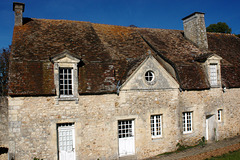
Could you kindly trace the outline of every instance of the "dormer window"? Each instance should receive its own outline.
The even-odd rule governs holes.
[[[73,68],[59,68],[59,84],[60,96],[72,96],[73,94]]]
[[[217,70],[217,64],[210,64],[209,67],[209,72],[210,76],[209,74],[210,80],[210,85],[213,86],[217,86],[218,82],[218,80],[217,73],[218,75]]]
[[[56,95],[57,93],[56,99],[58,104],[58,101],[73,101],[75,100],[77,104],[78,102],[78,64],[80,61],[81,60],[77,58],[72,56],[69,51],[64,51],[64,52],[52,58],[52,60],[54,64],[54,81],[56,89]]]
[[[212,88],[221,87],[221,73],[220,60],[223,59],[219,56],[215,54],[214,54],[207,58],[207,60],[205,62],[205,66],[207,71],[208,79],[209,83]]]

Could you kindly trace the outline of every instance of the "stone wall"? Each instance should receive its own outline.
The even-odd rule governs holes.
[[[75,104],[75,101],[60,101],[57,106],[55,102],[55,97],[9,97],[9,116],[10,126],[9,130],[10,146],[10,156],[15,157],[16,160],[25,159],[33,159],[34,157],[52,160],[58,159],[57,140],[57,124],[62,123],[74,123],[75,131],[75,143],[76,159],[118,159],[118,120],[129,119],[133,119],[135,123],[135,154],[136,158],[141,159],[158,154],[175,150],[177,143],[182,143],[188,145],[193,145],[206,134],[206,115],[217,114],[218,108],[223,110],[223,122],[216,122],[216,140],[231,137],[239,134],[240,124],[239,114],[240,110],[239,89],[228,89],[225,93],[220,89],[214,89],[203,91],[190,91],[180,92],[176,89],[158,91],[125,91],[120,92],[120,96],[113,94],[79,96],[79,104]],[[162,114],[162,137],[158,138],[151,138],[150,115]],[[182,112],[191,111],[193,114],[193,132],[188,134],[183,134],[182,123]]]
[[[6,97],[0,97],[0,147],[4,147],[8,148],[8,102]]]
[[[5,160],[7,159],[8,145],[8,102],[6,97],[0,97],[0,160]]]

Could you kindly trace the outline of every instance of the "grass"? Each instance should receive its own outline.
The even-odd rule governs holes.
[[[209,158],[205,160],[240,160],[240,150],[238,150],[236,151],[230,152],[226,154],[224,154],[220,156]]]

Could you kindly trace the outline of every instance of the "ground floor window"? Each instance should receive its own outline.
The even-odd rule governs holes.
[[[161,137],[162,135],[162,115],[151,115],[150,121],[151,125],[151,132],[152,138],[154,138]]]
[[[192,131],[192,112],[183,112],[182,116],[183,124],[183,133],[191,133]]]
[[[222,120],[222,109],[219,109],[218,112],[218,121],[221,122]]]

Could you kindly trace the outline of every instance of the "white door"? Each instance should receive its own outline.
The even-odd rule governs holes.
[[[58,142],[59,156],[59,160],[75,160],[75,141],[74,128],[74,124],[70,123],[71,124],[67,123],[69,124],[62,124],[58,125]]]
[[[209,141],[215,140],[216,129],[215,116],[216,115],[207,115],[206,118],[206,140],[211,140]]]
[[[135,155],[135,148],[134,131],[134,120],[120,120],[122,121],[118,121],[118,128],[119,146],[119,156]]]

